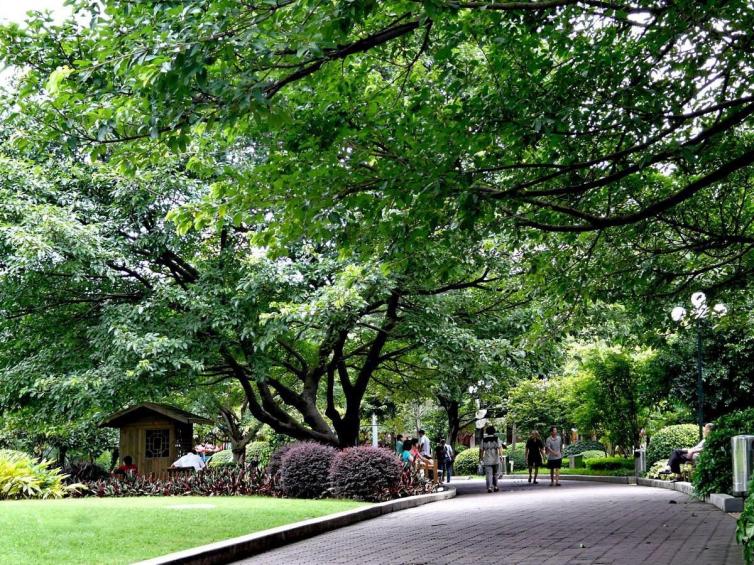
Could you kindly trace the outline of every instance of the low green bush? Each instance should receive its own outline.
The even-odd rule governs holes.
[[[599,442],[590,440],[582,440],[565,446],[563,450],[563,455],[565,457],[582,453],[586,451],[600,451],[605,455],[605,446]]]
[[[232,451],[228,449],[229,450],[223,450],[213,454],[208,463],[209,468],[218,468],[230,466],[233,466]]]
[[[698,426],[694,424],[680,424],[669,426],[662,428],[655,434],[651,438],[646,450],[646,462],[651,465],[660,460],[667,460],[673,449],[685,448],[693,446],[698,443]]]
[[[752,565],[754,562],[754,493],[754,478],[752,478],[749,488],[749,495],[745,503],[744,510],[738,520],[737,525],[736,538],[738,543],[742,544],[744,559],[747,565]]]
[[[77,484],[66,485],[64,480],[68,477],[57,468],[52,467],[52,461],[43,461],[39,462],[32,457],[24,453],[10,450],[0,450],[0,499],[61,498],[76,492],[82,486]]]
[[[505,453],[508,457],[508,461],[514,463],[514,471],[523,469],[527,468],[527,463],[525,459],[525,446],[522,444],[515,449],[511,448],[507,449]]]
[[[479,462],[479,453],[478,449],[468,449],[457,454],[453,466],[454,473],[457,475],[476,475]]]
[[[256,441],[247,445],[246,452],[246,462],[250,464],[253,460],[258,462],[259,467],[266,468],[269,462],[272,451],[272,447],[268,442],[262,441]]]
[[[662,471],[667,469],[667,459],[655,461],[647,471],[644,476],[650,479],[668,480],[674,477],[673,475],[661,474]]]
[[[714,493],[731,493],[732,483],[731,436],[746,434],[754,434],[754,407],[744,410],[736,411],[721,417],[714,421],[714,428],[705,441],[705,447],[701,454],[695,467],[693,478],[694,489],[697,495],[704,496]]]
[[[613,456],[611,457],[604,457],[585,459],[585,464],[587,469],[594,470],[634,470],[634,462],[633,458],[626,458],[618,456]]]

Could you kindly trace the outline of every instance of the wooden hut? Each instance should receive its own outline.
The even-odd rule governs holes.
[[[172,463],[191,449],[193,440],[193,423],[212,424],[211,420],[171,406],[153,403],[142,403],[110,415],[100,426],[120,428],[119,454],[121,463],[125,456],[130,455],[137,466],[139,474],[153,474],[163,477]]]

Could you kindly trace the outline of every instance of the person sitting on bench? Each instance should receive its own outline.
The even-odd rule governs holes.
[[[685,463],[690,463],[694,461],[703,450],[706,438],[713,427],[713,423],[707,423],[703,429],[703,438],[698,444],[693,447],[684,449],[677,449],[673,450],[668,461],[668,465],[669,469],[664,470],[659,474],[666,474],[675,473],[676,477],[672,482],[677,482],[682,480],[681,469],[681,465]]]

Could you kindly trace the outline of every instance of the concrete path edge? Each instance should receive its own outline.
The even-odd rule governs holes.
[[[424,495],[403,498],[290,524],[165,555],[140,562],[135,565],[213,565],[227,563],[252,556],[285,545],[303,540],[326,532],[401,510],[417,507],[422,505],[455,497],[456,491],[453,486],[448,486],[446,491]]]

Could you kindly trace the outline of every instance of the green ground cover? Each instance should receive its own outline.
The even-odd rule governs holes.
[[[606,476],[633,476],[633,470],[620,469],[616,470],[595,470],[583,468],[572,469],[568,468],[561,468],[560,472],[561,476],[572,475]],[[539,477],[547,476],[549,480],[549,469],[545,468],[540,468]],[[524,475],[528,476],[528,469],[514,471],[514,475]]]
[[[0,514],[0,563],[27,564],[114,564],[127,563],[298,521],[355,508],[364,503],[342,500],[300,500],[259,497],[144,497],[137,498],[85,499],[10,501],[3,502]]]

